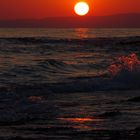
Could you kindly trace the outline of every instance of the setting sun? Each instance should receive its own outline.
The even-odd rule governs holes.
[[[85,2],[79,2],[75,5],[74,9],[75,13],[80,16],[82,16],[86,15],[89,11],[89,5]]]

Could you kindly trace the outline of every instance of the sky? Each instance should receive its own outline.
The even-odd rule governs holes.
[[[5,19],[33,19],[33,18],[37,19],[49,17],[60,17],[77,16],[74,11],[73,9],[75,4],[79,1],[86,1],[90,6],[90,11],[87,16],[98,16],[111,15],[121,13],[140,13],[140,0],[0,0],[0,20]]]

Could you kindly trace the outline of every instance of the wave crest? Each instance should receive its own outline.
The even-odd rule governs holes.
[[[122,56],[117,59],[116,59],[114,63],[108,67],[108,73],[110,77],[111,77],[113,82],[117,82],[121,84],[122,86],[123,84],[129,88],[138,89],[139,89],[140,83],[140,61],[137,56],[137,55],[133,53],[134,54],[130,54],[126,56]]]
[[[113,76],[117,76],[118,74],[123,72],[124,74],[124,72],[131,73],[140,73],[140,61],[137,56],[137,55],[133,53],[127,56],[122,56],[116,59],[115,62],[116,63],[111,64],[108,68],[108,72]]]

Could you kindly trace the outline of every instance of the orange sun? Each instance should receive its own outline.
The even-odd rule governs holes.
[[[89,5],[85,2],[79,2],[74,6],[74,10],[77,15],[82,16],[86,15],[89,11]]]

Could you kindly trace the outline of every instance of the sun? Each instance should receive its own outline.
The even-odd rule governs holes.
[[[86,15],[89,11],[89,5],[85,2],[79,2],[74,6],[74,10],[77,15],[82,16]]]

